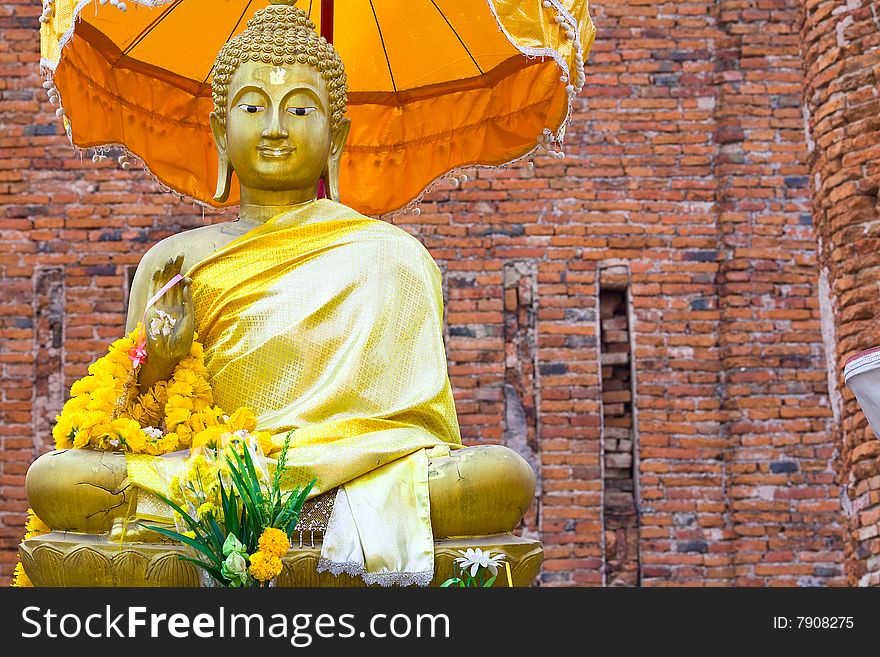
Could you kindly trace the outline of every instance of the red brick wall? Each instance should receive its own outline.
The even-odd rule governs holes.
[[[395,220],[423,240],[445,273],[449,367],[465,442],[505,442],[525,455],[539,470],[539,495],[523,529],[546,545],[542,585],[611,585],[618,570],[637,571],[642,585],[843,585],[844,578],[843,522],[834,477],[834,445],[821,330],[802,109],[801,8],[779,0],[662,3],[632,0],[593,7],[599,34],[561,161],[540,158],[532,171],[525,166],[498,172],[474,171],[460,188],[447,184],[433,192],[418,214]],[[59,130],[37,79],[36,7],[23,1],[0,2],[0,262],[3,389],[0,398],[0,576],[9,578],[26,506],[21,486],[26,466],[48,443],[49,417],[60,407],[68,386],[122,329],[126,275],[148,245],[170,233],[204,223],[201,211],[158,192],[143,172],[119,170],[112,157],[97,165],[73,153]],[[605,465],[616,433],[603,431],[603,401],[598,270],[628,271],[635,505],[640,539],[622,563],[611,563],[618,520],[605,513]]]
[[[869,0],[831,1],[809,0],[806,4],[806,18],[802,32],[805,78],[805,111],[809,117],[810,137],[810,180],[814,196],[813,213],[819,247],[819,260],[826,329],[829,343],[837,342],[829,357],[831,396],[836,413],[836,439],[840,454],[838,468],[840,480],[846,483],[843,500],[847,511],[846,572],[849,584],[880,585],[880,538],[876,529],[880,514],[880,446],[852,394],[844,385],[842,374],[846,357],[880,343],[880,328],[876,325],[880,309],[878,238],[880,171],[880,5]]]

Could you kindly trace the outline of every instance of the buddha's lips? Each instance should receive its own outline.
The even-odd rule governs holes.
[[[264,146],[257,147],[257,149],[260,154],[267,157],[284,157],[293,153],[295,149],[288,147],[280,147],[276,148]]]

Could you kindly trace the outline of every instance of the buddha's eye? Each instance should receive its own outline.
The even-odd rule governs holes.
[[[256,113],[265,109],[265,108],[261,106],[248,104],[245,103],[238,105],[238,108],[249,113]]]
[[[312,112],[316,111],[316,107],[289,107],[286,111],[296,116],[305,116],[312,113]]]

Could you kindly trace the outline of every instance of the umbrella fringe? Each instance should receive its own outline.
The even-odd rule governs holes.
[[[465,164],[457,166],[438,176],[432,181],[414,198],[405,205],[393,211],[375,216],[375,218],[390,222],[405,215],[421,213],[419,204],[441,184],[447,183],[457,187],[468,172],[476,170],[495,170],[512,168],[524,161],[532,161],[545,150],[550,157],[561,155],[561,152],[552,150],[553,145],[562,147],[566,125],[571,122],[572,104],[569,99],[566,117],[554,134],[549,127],[536,139],[536,145],[523,155],[500,165]],[[119,160],[121,168],[132,169],[132,161],[154,181],[162,192],[170,193],[180,200],[190,202],[201,208],[204,214],[218,214],[224,212],[226,208],[217,208],[196,198],[178,192],[160,180],[152,171],[143,158],[122,144],[111,142],[89,147],[80,147],[74,143],[70,120],[62,113],[62,123],[72,148],[82,156],[87,155],[90,149],[94,152],[93,159],[106,157],[103,151],[108,150],[120,151]],[[53,81],[54,69],[41,67],[41,74],[47,82]],[[63,110],[63,101],[58,90],[53,86],[54,92],[58,98],[59,110]]]
[[[64,31],[59,39],[58,44],[59,56],[67,44],[72,40],[77,21],[83,9],[90,5],[96,4],[99,0],[80,0],[73,9],[71,15],[70,25]],[[126,0],[129,2],[149,7],[156,7],[172,3],[176,0]],[[40,63],[41,70],[44,67],[54,71],[58,63],[47,59],[41,58]]]
[[[457,188],[469,172],[484,170],[505,170],[515,167],[525,160],[532,164],[537,157],[546,151],[549,157],[553,152],[539,137],[537,145],[523,155],[500,165],[488,165],[476,164],[462,165],[454,168],[439,176],[429,183],[421,193],[405,205],[396,210],[376,216],[376,218],[393,223],[395,219],[408,215],[417,215],[421,213],[419,204],[423,202],[425,197],[431,193],[442,184],[450,184]],[[564,133],[564,125],[570,121],[571,108],[570,105],[568,115],[557,133]],[[548,143],[561,145],[561,140],[555,137]]]
[[[571,77],[572,72],[569,65],[560,52],[553,48],[533,48],[518,44],[514,38],[505,28],[497,12],[495,5],[495,0],[486,0],[490,10],[499,28],[511,45],[528,58],[541,57],[549,57],[555,60],[562,71],[568,83],[567,90],[571,99],[582,90],[585,79],[583,71],[584,57],[584,47],[578,35],[579,25],[572,15],[564,6],[560,0],[543,0],[543,5],[546,10],[554,9],[557,13],[556,21],[560,28],[566,30],[567,38],[572,41],[575,52],[575,60],[579,67],[577,73],[576,80],[572,81]],[[591,48],[596,32],[595,26],[587,13],[586,35],[587,39],[587,52]]]

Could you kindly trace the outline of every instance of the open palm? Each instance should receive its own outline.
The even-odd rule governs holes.
[[[146,314],[147,354],[149,359],[165,362],[172,367],[189,354],[194,337],[194,311],[190,287],[192,280],[184,277],[180,282],[169,289],[148,309]],[[184,256],[180,255],[173,259],[169,259],[164,266],[154,272],[151,280],[150,293],[151,298],[163,288],[175,275],[180,274]]]

